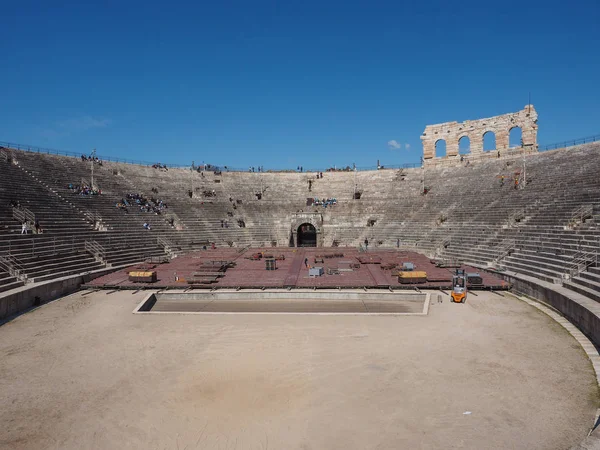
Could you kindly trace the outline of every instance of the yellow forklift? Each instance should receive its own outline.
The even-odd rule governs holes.
[[[452,302],[459,303],[465,303],[467,296],[467,277],[465,273],[464,269],[456,269],[456,272],[452,279],[452,289],[451,296]]]

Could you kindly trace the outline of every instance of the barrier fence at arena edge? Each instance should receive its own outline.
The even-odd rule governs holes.
[[[67,151],[10,142],[4,141],[0,141],[0,149],[4,148],[44,154],[67,156],[77,158],[84,156],[90,156],[85,153]],[[304,172],[352,171],[366,171],[380,169],[399,169],[418,168],[422,167],[422,162],[413,162],[415,163],[393,164],[391,165],[350,167],[349,165],[340,168],[332,167],[326,169],[312,168],[303,168]],[[600,134],[596,135],[539,146],[538,151],[545,151],[571,147],[594,142],[600,141]],[[96,155],[100,160],[104,161],[145,166],[152,166],[158,163],[141,160],[136,160],[103,155]],[[250,169],[211,164],[209,170],[219,169],[229,172],[248,172]],[[159,163],[169,168],[191,168],[191,164],[165,163]],[[292,168],[269,168],[264,172],[297,172],[297,170]],[[463,156],[471,158],[473,156],[468,154]],[[200,165],[195,168],[201,168],[205,165]]]

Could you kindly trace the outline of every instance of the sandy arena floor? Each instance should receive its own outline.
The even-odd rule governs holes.
[[[511,297],[479,292],[462,305],[432,302],[428,316],[221,315],[131,314],[146,293],[95,293],[84,296],[78,293],[45,306],[0,327],[0,449],[451,449],[565,449],[582,440],[591,426],[598,402],[594,372],[581,347],[565,330],[541,312]]]

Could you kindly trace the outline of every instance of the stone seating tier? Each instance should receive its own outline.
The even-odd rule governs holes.
[[[600,212],[600,144],[596,143],[546,153],[485,159],[473,164],[447,167],[359,172],[326,172],[321,180],[313,173],[303,173],[193,172],[188,169],[157,170],[149,167],[106,162],[94,165],[94,183],[104,190],[101,196],[78,196],[67,190],[68,183],[91,182],[91,163],[68,157],[11,151],[11,156],[18,164],[0,163],[3,176],[0,187],[0,253],[7,250],[23,257],[33,250],[49,255],[53,247],[85,262],[85,240],[94,240],[106,247],[106,263],[134,262],[144,255],[165,255],[167,250],[156,240],[159,236],[171,243],[170,251],[183,253],[209,242],[225,246],[288,246],[296,213],[317,213],[323,245],[359,246],[366,237],[376,247],[412,247],[428,254],[473,261],[482,264],[492,263],[550,281],[563,273],[575,254],[582,250],[597,251],[600,246],[600,229],[592,217],[573,223],[573,212],[586,204]],[[18,199],[41,218],[46,234],[21,239],[19,226],[7,205],[11,199]],[[162,199],[170,206],[160,217],[130,207],[127,214],[114,206],[129,192],[139,192]],[[332,207],[306,206],[306,198],[336,197],[339,203]],[[515,172],[521,179],[525,172],[528,182],[524,189],[513,189]],[[515,242],[510,254],[501,255],[508,242]],[[141,224],[151,222],[152,231],[143,230]],[[361,191],[361,200],[353,200],[355,190]],[[423,185],[429,189],[427,195],[422,194]],[[221,228],[221,221],[227,221],[229,226]],[[238,220],[243,220],[245,227],[238,226]],[[170,226],[168,219],[173,219],[175,227]]]

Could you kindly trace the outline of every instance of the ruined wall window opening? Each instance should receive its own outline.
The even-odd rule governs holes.
[[[464,155],[469,154],[471,153],[470,146],[470,140],[468,136],[464,136],[459,139],[459,154]]]
[[[442,139],[439,139],[435,144],[435,156],[438,157],[445,157],[446,155],[446,141]]]
[[[522,147],[523,143],[522,138],[522,131],[521,127],[517,126],[512,128],[511,128],[509,132],[509,147],[512,148],[518,147]]]
[[[488,131],[484,133],[483,138],[483,150],[484,152],[491,151],[496,149],[496,136],[494,132],[492,131]]]

